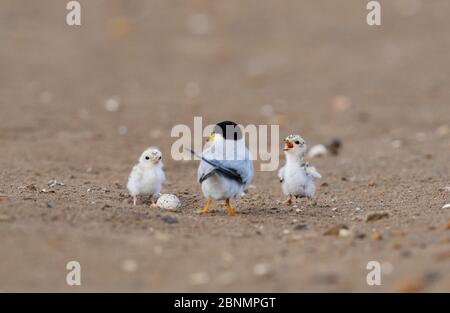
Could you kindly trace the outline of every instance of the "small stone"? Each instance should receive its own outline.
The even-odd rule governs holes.
[[[450,207],[450,203],[446,204],[441,208],[444,209],[449,209]]]
[[[388,218],[389,217],[389,213],[387,212],[372,212],[374,213],[369,213],[366,217],[366,222],[372,222],[380,220],[384,218]]]
[[[340,229],[339,232],[339,237],[349,237],[353,234],[352,233],[350,230],[346,229]]]
[[[348,230],[348,228],[347,226],[343,224],[339,224],[339,225],[334,226],[323,233],[324,236],[338,236],[341,229],[345,229]]]
[[[294,210],[298,213],[302,212],[301,211],[301,210],[302,209],[298,208]]]
[[[380,233],[376,232],[375,232],[371,235],[371,239],[375,241],[378,241],[383,239],[383,237]]]
[[[116,112],[119,110],[120,106],[120,98],[116,96],[115,96],[106,100],[104,106],[106,111],[111,112]]]
[[[363,210],[359,207],[357,207],[356,209],[355,207],[355,212],[360,212]]]
[[[62,182],[60,182],[56,180],[51,179],[53,180],[49,180],[47,183],[47,185],[51,188],[58,186],[64,186],[66,185]]]
[[[368,187],[373,187],[377,186],[377,183],[374,181],[369,181],[368,183]]]
[[[37,191],[38,189],[34,184],[30,184],[26,186],[27,189],[31,191]]]
[[[367,236],[366,235],[364,232],[360,231],[355,231],[354,236],[357,239],[363,239]]]
[[[167,224],[173,224],[178,223],[178,219],[174,217],[167,215],[161,218],[163,222],[165,222]]]
[[[253,268],[253,273],[257,276],[266,276],[270,274],[270,268],[268,264],[264,263],[257,263]]]
[[[309,227],[305,224],[299,224],[295,226],[294,229],[296,231],[307,230],[308,228]]]
[[[330,210],[334,212],[337,211],[337,208],[335,207]]]
[[[324,182],[319,185],[322,187],[326,187],[330,185],[326,182]]]
[[[192,273],[189,277],[189,282],[193,285],[203,285],[208,283],[210,279],[208,273],[204,272],[199,272],[195,273]]]
[[[342,146],[342,143],[340,139],[333,139],[330,143],[326,145],[326,147],[329,153],[334,156],[338,155],[340,150]]]
[[[135,273],[138,268],[138,263],[134,260],[130,259],[126,259],[128,260],[123,261],[121,267],[124,272],[133,273],[134,271]]]

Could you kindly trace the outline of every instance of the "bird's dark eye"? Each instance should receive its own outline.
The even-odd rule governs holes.
[[[148,160],[150,159],[149,156],[146,156],[145,159]]]
[[[296,143],[295,144],[299,145],[300,143],[298,140],[294,142]]]

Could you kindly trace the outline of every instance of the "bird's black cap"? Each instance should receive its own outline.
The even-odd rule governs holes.
[[[237,140],[242,138],[242,131],[240,126],[234,122],[230,121],[224,121],[215,125],[214,129],[214,133],[216,133],[221,134],[224,139],[231,140]]]

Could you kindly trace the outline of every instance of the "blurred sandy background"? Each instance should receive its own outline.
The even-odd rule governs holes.
[[[445,0],[404,0],[382,1],[382,26],[372,28],[366,24],[366,0],[228,1],[97,1],[82,1],[82,26],[70,27],[65,24],[67,1],[21,1],[0,2],[0,247],[0,291],[444,291],[450,291],[449,265],[450,255],[450,210],[441,207],[450,201],[450,134],[450,57],[450,3]],[[176,162],[170,159],[170,130],[177,123],[192,125],[194,116],[202,116],[207,124],[229,119],[245,124],[280,124],[283,137],[291,133],[301,133],[310,146],[340,137],[344,148],[338,156],[312,160],[324,178],[319,182],[317,204],[299,201],[297,208],[277,205],[282,196],[275,172],[257,172],[253,184],[257,187],[236,204],[242,215],[228,219],[221,207],[207,217],[194,213],[204,204],[200,189],[195,181],[197,162]],[[158,145],[164,153],[168,183],[163,191],[177,194],[184,204],[180,213],[169,213],[143,206],[131,207],[125,186],[127,175],[141,152],[150,145]],[[366,263],[372,259],[384,264],[382,286],[371,287],[366,284]],[[82,287],[67,287],[65,264],[72,259],[82,263]],[[324,231],[343,223],[351,230],[348,237],[324,236]],[[390,217],[366,223],[366,215],[375,212],[388,212]],[[46,183],[54,178],[65,186],[49,187]],[[166,216],[174,217],[177,222],[168,225]]]

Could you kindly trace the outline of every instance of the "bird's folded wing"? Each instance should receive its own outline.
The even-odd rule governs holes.
[[[315,178],[320,178],[318,179],[322,178],[321,174],[316,170],[314,166],[307,166],[306,169],[307,174],[308,174]]]
[[[253,166],[251,160],[212,160],[199,155],[192,150],[188,149],[190,152],[199,158],[204,162],[214,168],[215,173],[217,173],[234,180],[242,184],[246,184],[251,180],[253,171]],[[203,176],[208,175],[209,178],[213,173],[209,170],[201,163],[199,169],[199,181],[203,182],[206,178]]]
[[[278,176],[281,184],[284,180],[284,178],[285,166],[284,166],[282,167],[281,167],[278,173]]]

